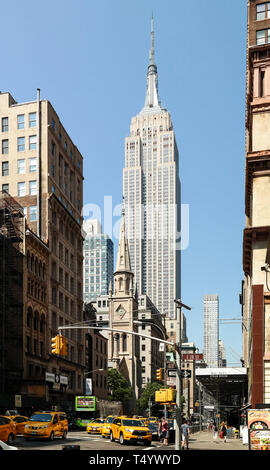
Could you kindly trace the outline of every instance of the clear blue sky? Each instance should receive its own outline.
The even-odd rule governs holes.
[[[120,204],[122,195],[122,171],[124,164],[124,138],[128,135],[131,118],[140,111],[144,103],[150,42],[150,20],[153,9],[155,24],[156,63],[159,75],[159,91],[161,102],[171,112],[180,154],[180,176],[182,184],[182,202],[190,205],[190,245],[182,254],[182,300],[192,307],[192,312],[187,314],[189,339],[202,349],[203,345],[203,295],[209,293],[218,293],[220,298],[220,318],[240,317],[239,295],[242,278],[242,233],[244,225],[245,95],[246,19],[246,0],[167,0],[98,0],[17,1],[10,0],[1,5],[1,69],[0,90],[10,92],[17,101],[28,101],[36,98],[36,87],[41,88],[41,97],[51,101],[69,134],[84,156],[84,202],[99,204],[103,209],[103,197],[109,195],[113,196],[113,204]],[[230,346],[241,355],[241,325],[220,325],[220,338],[224,341],[229,362],[237,362],[230,352]]]

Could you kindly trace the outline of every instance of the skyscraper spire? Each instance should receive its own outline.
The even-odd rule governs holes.
[[[125,212],[124,205],[123,203],[122,214],[121,226],[120,235],[117,257],[116,269],[115,273],[124,272],[131,272],[130,256],[128,242],[125,231]]]
[[[151,42],[150,59],[150,64],[153,64],[154,66],[154,23],[153,14],[152,12],[151,27]]]
[[[158,80],[157,67],[155,63],[154,56],[154,21],[152,13],[151,24],[151,47],[149,56],[150,62],[148,66],[147,77],[147,87],[145,103],[142,112],[143,113],[151,111],[153,107],[156,110],[154,111],[161,110],[160,104],[158,96]]]

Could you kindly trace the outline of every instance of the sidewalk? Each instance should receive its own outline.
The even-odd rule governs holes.
[[[227,450],[236,450],[243,451],[248,450],[248,446],[242,444],[242,439],[227,439],[227,443],[224,443],[224,440],[217,437],[217,441],[213,441],[213,436],[212,432],[206,431],[202,432],[195,433],[190,435],[189,444],[189,450],[216,450],[220,451]]]

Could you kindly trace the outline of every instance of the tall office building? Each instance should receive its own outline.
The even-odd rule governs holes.
[[[0,93],[1,166],[0,187],[3,191],[8,191],[19,203],[23,207],[28,226],[49,249],[47,264],[40,264],[36,247],[36,254],[25,253],[30,260],[31,278],[28,288],[29,298],[24,306],[24,322],[29,331],[29,336],[24,339],[29,361],[29,370],[26,374],[25,381],[29,375],[40,385],[40,393],[47,395],[50,389],[50,402],[67,408],[74,405],[74,394],[83,394],[83,379],[85,368],[85,336],[80,332],[64,330],[68,341],[68,354],[66,358],[57,357],[50,355],[51,337],[58,333],[58,327],[83,320],[83,238],[81,232],[82,219],[81,212],[83,201],[83,157],[65,129],[54,108],[48,100],[41,100],[38,89],[37,100],[18,104],[9,93]],[[45,357],[47,366],[42,369],[36,361],[40,356]],[[35,308],[37,298],[43,307]],[[31,325],[34,325],[35,336],[31,336]],[[45,331],[47,345],[42,346]],[[33,310],[33,317],[29,313]]]
[[[204,359],[208,366],[209,367],[219,367],[219,300],[218,295],[205,295],[204,298]]]
[[[123,171],[123,191],[126,211],[127,231],[129,242],[131,262],[131,268],[134,273],[139,295],[146,294],[161,313],[166,315],[168,334],[173,338],[175,330],[175,306],[174,299],[180,298],[180,247],[176,247],[177,231],[180,235],[180,188],[178,152],[171,116],[167,110],[160,103],[158,93],[158,78],[157,67],[154,60],[154,31],[152,18],[151,31],[151,39],[150,62],[147,73],[147,87],[144,108],[131,120],[130,134],[125,141],[125,167]]]
[[[114,269],[113,262],[114,257],[113,254],[113,243],[109,236],[102,233],[102,226],[98,220],[91,219],[83,226],[86,233],[84,243],[84,302],[90,302],[95,300],[102,295],[108,295],[110,282],[112,282]]]

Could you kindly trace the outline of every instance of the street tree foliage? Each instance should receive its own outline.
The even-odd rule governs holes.
[[[132,387],[130,387],[128,382],[122,374],[116,369],[113,368],[108,370],[108,383],[109,395],[108,397],[110,401],[119,401],[123,402],[128,400],[132,398],[133,394]]]
[[[140,412],[141,412],[145,411],[148,407],[149,406],[149,402],[150,400],[153,404],[155,400],[155,392],[165,387],[159,383],[155,382],[152,383],[148,383],[144,389],[143,389],[139,399],[137,401],[137,407]]]

